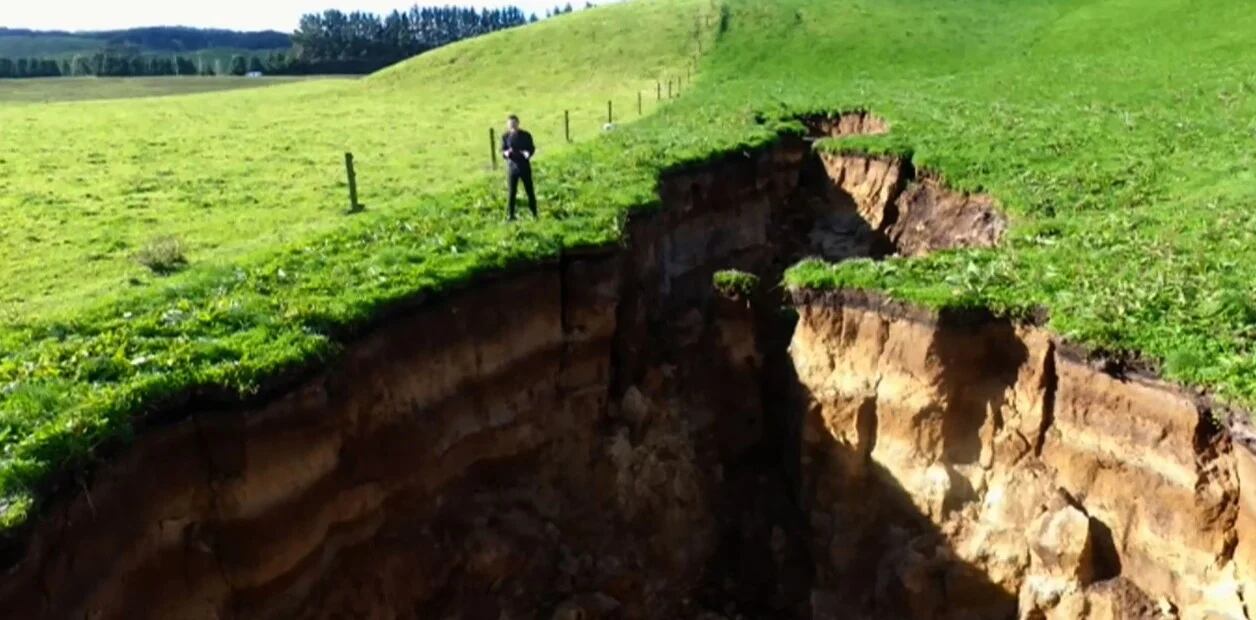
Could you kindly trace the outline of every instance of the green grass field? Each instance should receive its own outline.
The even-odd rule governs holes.
[[[280,85],[320,78],[266,76],[261,78],[227,77],[162,77],[99,78],[95,77],[70,78],[66,77],[7,80],[0,82],[0,105],[11,104],[41,104],[63,102],[117,99],[127,99],[192,94]]]
[[[621,114],[636,116],[637,93],[690,69],[696,53],[695,23],[712,7],[702,0],[661,1],[583,12],[445,48],[359,81],[325,81],[193,96],[43,105],[0,105],[0,210],[10,215],[0,233],[0,271],[6,284],[0,295],[0,384],[0,482],[11,523],[20,520],[45,474],[83,459],[106,437],[126,436],[130,415],[143,403],[194,385],[219,384],[247,390],[276,369],[331,351],[330,331],[368,316],[383,303],[442,287],[503,264],[551,255],[564,240],[606,242],[617,235],[615,204],[648,199],[647,171],[636,184],[604,194],[588,190],[592,169],[578,170],[591,151],[565,144],[563,114],[568,109],[577,146],[600,134],[608,98],[621,102]],[[536,137],[546,221],[515,227],[502,225],[501,173],[491,169],[489,134],[510,111],[520,114]],[[158,277],[134,259],[150,240],[175,235],[185,247],[189,268],[175,276]],[[346,150],[355,153],[363,214],[348,217],[343,157]],[[600,209],[584,208],[594,199],[608,200]],[[661,104],[650,100],[644,112],[656,112]]]
[[[1087,347],[1146,354],[1172,379],[1205,386],[1238,405],[1256,405],[1256,322],[1253,157],[1256,128],[1256,49],[1247,42],[1256,17],[1243,0],[1218,0],[1205,11],[1184,0],[637,0],[455,45],[357,82],[321,82],[183,97],[0,108],[0,207],[8,218],[0,236],[0,446],[0,484],[8,524],[22,523],[50,473],[84,464],[104,441],[129,436],[132,418],[151,404],[194,387],[225,387],[247,393],[278,371],[333,354],[341,337],[390,303],[450,287],[495,269],[554,256],[564,246],[615,241],[625,212],[657,207],[657,176],[669,167],[764,144],[801,114],[866,107],[892,122],[891,134],[824,147],[906,153],[959,188],[986,190],[1001,200],[1013,223],[1005,248],[941,253],[922,260],[800,265],[786,277],[795,286],[871,288],[932,307],[985,305],[1012,314],[1043,307],[1054,330]],[[488,132],[508,109],[520,113],[538,138],[543,220],[512,226],[502,222],[500,177],[488,170]],[[608,97],[625,110],[660,77],[683,74],[695,55],[702,38],[699,80],[682,98],[610,134],[594,139]],[[186,245],[189,267],[175,276],[156,277],[133,259],[148,240],[174,234]],[[357,154],[365,214],[346,217],[341,156],[346,149]],[[561,138],[562,109],[572,109],[579,143],[567,148]]]
[[[583,54],[592,42],[621,31],[613,17],[570,19],[439,51],[362,81],[311,82],[280,88],[182,98],[103,102],[73,107],[0,107],[0,125],[13,128],[0,150],[6,171],[0,183],[0,208],[17,215],[7,220],[0,243],[0,267],[11,285],[0,293],[0,318],[11,320],[81,308],[88,301],[152,280],[131,258],[151,238],[174,234],[185,240],[193,265],[221,264],[344,225],[347,197],[342,153],[352,150],[358,162],[361,197],[378,215],[416,204],[474,179],[488,179],[490,127],[499,129],[508,110],[523,115],[547,155],[563,151],[563,111],[571,109],[575,138],[588,139],[599,134],[608,98],[617,98],[636,115],[636,91],[654,88],[655,78],[681,70],[690,58],[692,17],[679,24],[667,23],[684,12],[679,5],[646,12],[637,27],[655,30],[656,37],[627,41],[636,28],[622,28],[624,39],[598,48],[594,57]],[[550,63],[551,58],[581,58],[580,64]],[[518,67],[533,67],[525,76]]]

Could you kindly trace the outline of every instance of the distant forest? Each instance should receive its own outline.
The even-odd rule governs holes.
[[[148,27],[123,30],[82,32],[40,31],[0,27],[0,56],[15,56],[14,52],[40,51],[53,53],[113,45],[141,47],[151,51],[186,52],[217,48],[252,50],[284,49],[291,46],[291,36],[277,31],[244,32],[216,29],[202,29],[186,27]]]
[[[87,32],[40,31],[0,28],[0,78],[87,76],[241,75],[253,72],[276,75],[369,73],[409,57],[460,40],[537,21],[538,15],[528,15],[518,8],[477,9],[451,6],[437,7],[414,7],[405,11],[395,11],[385,16],[362,12],[345,13],[335,10],[302,16],[298,29],[291,36],[278,32],[242,32],[181,27],[152,27],[113,31]],[[574,11],[571,3],[546,11],[546,17]]]

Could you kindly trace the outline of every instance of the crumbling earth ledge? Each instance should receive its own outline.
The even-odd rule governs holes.
[[[812,552],[817,561],[816,605],[826,610],[815,617],[861,617],[857,614],[907,600],[903,618],[1247,618],[1256,611],[1256,460],[1216,419],[1207,404],[1176,387],[1147,376],[1112,376],[1068,351],[1046,330],[979,312],[941,313],[926,311],[862,292],[796,293],[800,319],[790,350],[808,406],[804,421],[803,494],[812,527]]]
[[[902,160],[816,153],[795,136],[765,148],[673,172],[659,182],[663,210],[630,219],[624,246],[593,249],[492,279],[384,320],[326,368],[265,403],[194,409],[149,432],[58,501],[33,530],[20,557],[0,580],[0,618],[289,618],[294,617],[551,618],[1076,618],[1241,616],[1256,574],[1256,461],[1186,393],[1152,379],[1110,376],[1067,354],[1046,330],[979,313],[939,315],[860,292],[796,292],[797,328],[779,310],[715,296],[711,275],[731,267],[774,278],[791,261],[814,251],[835,259],[997,243],[1007,224],[988,197],[957,193]],[[820,123],[825,133],[886,129],[867,114]]]
[[[532,617],[536,612],[636,618],[696,616],[722,524],[713,510],[722,474],[713,416],[667,403],[682,348],[705,348],[712,273],[727,266],[762,267],[770,262],[771,215],[795,192],[808,148],[801,139],[789,139],[750,155],[732,154],[698,170],[679,171],[660,182],[665,210],[632,218],[624,246],[569,253],[560,260],[489,280],[380,323],[328,367],[267,402],[205,410],[189,402],[190,411],[146,432],[77,488],[63,493],[29,533],[17,560],[0,580],[0,618]],[[738,358],[728,364],[728,372],[754,372]],[[754,353],[754,340],[742,338],[738,350]]]

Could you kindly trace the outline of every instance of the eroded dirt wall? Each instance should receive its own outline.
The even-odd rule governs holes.
[[[724,610],[714,558],[726,525],[713,509],[728,502],[720,492],[722,458],[734,459],[758,438],[753,336],[718,327],[709,277],[719,267],[764,264],[771,213],[794,191],[806,146],[798,140],[669,176],[660,187],[666,210],[632,219],[626,246],[567,256],[559,263],[501,277],[387,319],[322,373],[262,407],[206,411],[193,400],[181,420],[148,432],[74,492],[66,494],[36,528],[22,557],[0,581],[0,618],[288,618],[292,617],[619,618],[698,617],[704,598]],[[733,425],[719,415],[725,402],[740,402],[750,423]],[[728,388],[708,401],[709,384],[746,377],[745,389]]]
[[[863,296],[798,297],[799,320],[769,291],[756,301],[715,296],[711,283],[715,270],[740,267],[774,283],[789,263],[815,253],[834,260],[997,244],[1007,224],[988,197],[952,192],[905,161],[854,155],[815,155],[802,138],[784,138],[767,148],[672,172],[659,182],[663,210],[630,218],[623,246],[576,253],[393,313],[322,370],[267,403],[214,409],[194,400],[58,499],[34,530],[23,557],[0,579],[0,617],[29,618],[703,618],[1033,618],[1240,617],[1256,570],[1256,462],[1191,399],[1154,380],[1112,377],[1067,354],[1047,332],[978,315],[940,317]],[[816,127],[827,136],[887,129],[867,114],[830,119]]]
[[[355,346],[337,368],[259,410],[207,412],[143,438],[130,453],[97,476],[92,488],[42,529],[30,555],[4,583],[5,617],[351,617],[439,616],[445,607],[486,618],[490,607],[534,609],[559,603],[578,586],[560,583],[581,573],[582,535],[597,538],[602,527],[631,539],[628,526],[611,520],[619,497],[596,423],[605,406],[617,287],[615,259],[577,261],[491,283],[396,322]],[[660,561],[679,576],[687,567],[670,565],[684,549],[703,546],[699,527],[683,527],[684,538],[666,538],[667,524],[655,523],[659,547],[644,538],[619,568],[631,581],[649,578],[633,569],[656,549],[667,557]],[[684,523],[684,504],[669,501],[658,517]],[[494,585],[510,576],[512,589],[494,592]],[[644,582],[623,586],[644,591]]]
[[[1234,444],[1205,408],[1172,386],[1142,377],[1114,377],[1067,353],[1047,331],[978,314],[937,316],[861,294],[803,295],[791,352],[808,404],[804,428],[803,487],[817,577],[812,601],[814,618],[1243,618],[1256,578],[1250,492],[1240,493],[1240,479],[1251,475],[1252,454]]]

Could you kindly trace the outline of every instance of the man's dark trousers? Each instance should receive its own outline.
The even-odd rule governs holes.
[[[518,161],[510,160],[508,164],[509,206],[509,219],[515,219],[518,186],[521,180],[527,195],[530,209],[534,217],[538,217],[537,205],[530,161]]]

